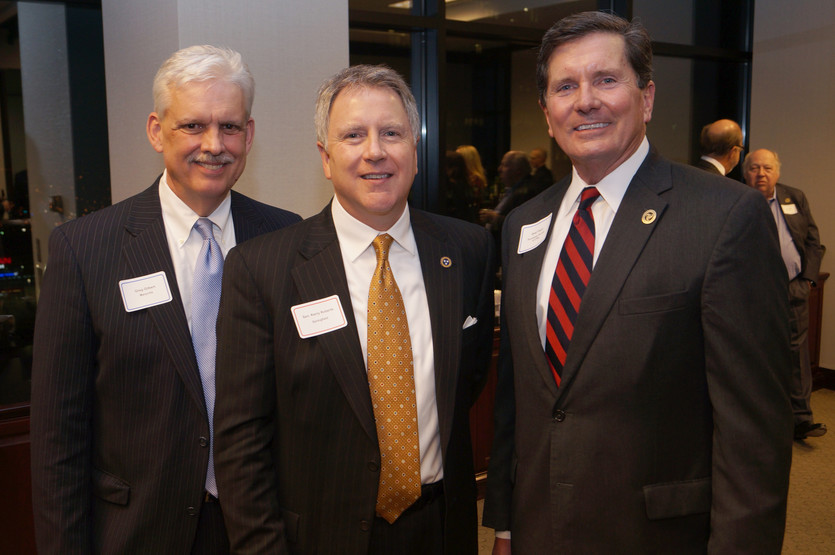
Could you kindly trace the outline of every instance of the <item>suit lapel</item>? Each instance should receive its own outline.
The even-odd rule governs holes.
[[[547,388],[556,396],[557,387],[546,360],[541,341],[537,316],[537,289],[545,254],[561,202],[570,183],[570,175],[560,181],[534,200],[532,205],[526,206],[525,219],[519,223],[525,225],[538,222],[550,214],[551,218],[547,236],[537,248],[523,254],[518,254],[518,236],[514,235],[515,243],[507,245],[509,252],[508,258],[518,257],[519,270],[512,275],[519,280],[519,284],[512,286],[514,291],[518,291],[521,295],[519,299],[520,313],[526,315],[520,332],[525,339],[533,361]]]
[[[655,151],[652,150],[629,185],[607,236],[583,298],[562,375],[562,382],[559,392],[560,396],[569,388],[572,380],[619,295],[623,286],[646,243],[663,216],[667,203],[658,195],[672,187],[669,163],[660,159]],[[654,218],[643,218],[654,210]]]
[[[422,212],[411,209],[410,216],[412,228],[417,245],[428,304],[432,332],[436,404],[438,410],[441,444],[445,453],[451,434],[458,378],[460,353],[460,337],[464,319],[462,308],[462,294],[463,272],[461,252],[457,246],[448,241],[446,233]],[[447,256],[452,263],[448,266],[441,265],[441,259]]]
[[[189,329],[169,251],[159,200],[157,183],[136,197],[126,223],[126,231],[133,237],[125,242],[122,252],[132,275],[141,276],[164,271],[173,297],[173,301],[146,309],[158,332],[156,339],[162,342],[170,354],[174,367],[202,412],[206,414],[204,396]]]
[[[337,294],[348,322],[346,327],[316,337],[338,382],[356,415],[369,437],[376,441],[376,429],[370,397],[367,374],[359,341],[341,253],[330,210],[330,204],[321,213],[311,218],[308,236],[300,246],[300,253],[305,261],[293,268],[291,272],[302,303],[331,296]]]

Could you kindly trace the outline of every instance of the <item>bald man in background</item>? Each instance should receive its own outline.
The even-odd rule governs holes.
[[[741,128],[736,122],[728,119],[721,119],[703,127],[700,137],[700,146],[701,158],[694,165],[699,168],[714,174],[727,176],[739,162],[741,153],[743,149],[743,140]]]

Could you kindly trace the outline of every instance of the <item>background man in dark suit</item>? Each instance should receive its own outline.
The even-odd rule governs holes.
[[[477,547],[476,496],[468,414],[482,384],[491,350],[494,256],[491,237],[481,226],[408,208],[407,199],[417,168],[418,114],[414,98],[402,78],[386,66],[354,66],[326,80],[319,92],[316,114],[317,143],[326,177],[333,182],[334,199],[321,213],[292,228],[263,237],[231,251],[226,266],[218,327],[217,475],[232,551],[249,553],[476,554]],[[395,392],[415,393],[415,398],[402,406],[380,393],[370,394],[379,372],[372,372],[373,332],[372,290],[381,262],[375,261],[375,242],[392,239],[388,261],[405,305],[409,350],[414,371]],[[403,512],[385,510],[381,497],[388,492],[389,432],[377,430],[388,423],[378,412],[389,405],[418,412],[404,420],[419,432],[419,451],[401,461],[413,465],[415,502]]]
[[[512,537],[497,537],[494,551],[522,553],[780,553],[783,534],[791,452],[791,418],[788,394],[788,338],[786,285],[771,217],[763,200],[741,184],[665,160],[649,146],[645,133],[654,103],[650,37],[640,25],[603,12],[587,12],[562,19],[544,35],[536,69],[539,99],[552,135],[573,163],[573,173],[509,215],[503,240],[502,348],[496,397],[496,426],[483,523]]]
[[[533,173],[532,176],[537,185],[538,192],[540,192],[549,186],[554,182],[551,170],[546,166],[547,156],[546,151],[541,148],[535,148],[530,153],[529,158]]]
[[[721,119],[703,127],[700,137],[700,148],[701,158],[694,165],[699,168],[718,175],[727,175],[739,163],[740,155],[744,147],[742,143],[743,138],[741,129],[737,123],[728,119]]]
[[[520,151],[509,151],[503,156],[498,169],[500,178],[504,186],[504,190],[501,198],[494,209],[483,209],[479,211],[479,219],[489,229],[496,231],[501,229],[501,225],[510,211],[532,198],[548,186],[536,181],[531,174],[531,165],[527,155]]]
[[[816,282],[825,248],[820,242],[820,236],[805,195],[801,190],[778,183],[781,166],[779,158],[775,152],[765,149],[759,149],[746,156],[743,162],[743,174],[746,184],[759,190],[769,203],[777,227],[783,261],[788,272],[792,361],[791,401],[794,414],[795,430],[795,440],[822,436],[828,431],[824,424],[814,422],[810,403],[812,380],[808,341],[809,309],[808,302],[810,287]]]
[[[213,365],[198,368],[192,334],[195,324],[214,325],[191,318],[196,263],[204,241],[194,226],[203,218],[223,252],[251,237],[299,221],[297,215],[256,202],[230,190],[243,171],[253,138],[254,120],[250,117],[255,81],[237,52],[210,46],[193,46],[174,53],[160,68],[153,83],[155,111],[148,117],[147,134],[153,148],[163,155],[166,170],[149,189],[118,204],[62,225],[51,234],[49,264],[42,287],[35,329],[31,419],[33,500],[38,553],[225,553],[228,545],[210,463]]]

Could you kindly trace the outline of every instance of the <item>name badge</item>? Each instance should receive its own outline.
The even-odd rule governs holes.
[[[781,208],[784,214],[789,215],[794,215],[798,213],[797,207],[796,204],[781,204]]]
[[[128,313],[173,301],[173,299],[164,270],[153,274],[119,281],[119,286],[125,309]]]
[[[552,217],[552,213],[537,222],[530,224],[522,225],[520,232],[520,236],[517,250],[517,254],[522,254],[532,250],[539,246],[546,239]]]
[[[303,339],[320,335],[340,329],[348,325],[338,294],[329,297],[290,307],[300,337]]]

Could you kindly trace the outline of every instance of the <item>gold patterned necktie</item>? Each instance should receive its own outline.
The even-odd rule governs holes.
[[[380,478],[376,508],[377,513],[391,524],[421,496],[421,487],[419,441],[412,350],[404,303],[389,264],[388,252],[394,239],[387,234],[377,235],[373,243],[377,258],[377,265],[369,288],[367,338],[368,379],[376,424],[381,460]]]

